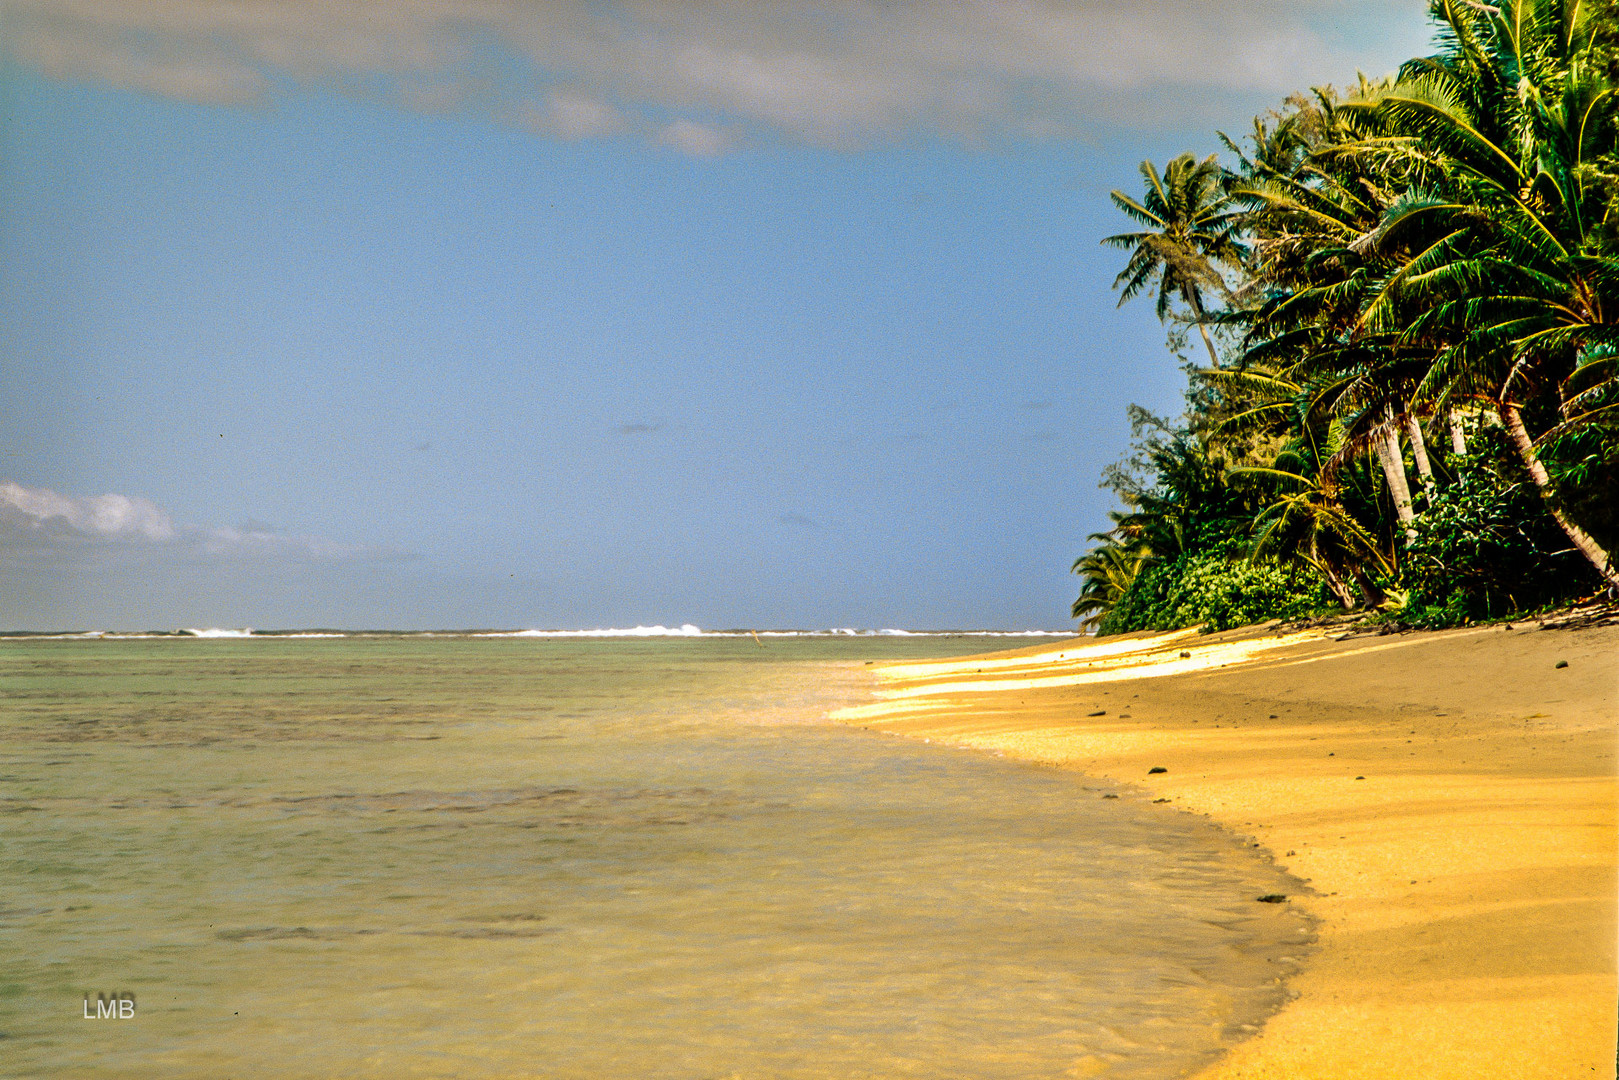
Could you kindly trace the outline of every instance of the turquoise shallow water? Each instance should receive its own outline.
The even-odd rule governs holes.
[[[564,1078],[1177,1076],[1208,1060],[1276,1007],[1310,935],[1297,915],[1256,895],[1297,891],[1275,869],[1205,823],[1070,774],[819,724],[826,709],[867,695],[866,661],[1000,648],[997,639],[775,639],[577,640],[400,638],[0,642],[0,1054],[8,1075],[39,1077],[553,1077]],[[134,994],[137,1014],[128,1020],[84,1020],[83,999],[118,990]]]

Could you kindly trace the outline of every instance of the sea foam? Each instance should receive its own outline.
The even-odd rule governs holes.
[[[495,631],[475,633],[469,636],[484,637],[554,637],[563,638],[586,637],[691,637],[704,636],[703,631],[695,625],[687,623],[673,629],[662,625],[647,626],[641,625],[631,628],[609,628],[574,630],[552,630],[530,629],[515,631]]]

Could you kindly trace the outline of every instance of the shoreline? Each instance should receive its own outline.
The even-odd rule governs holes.
[[[1296,995],[1252,1038],[1197,1075],[1197,1080],[1423,1077],[1429,1079],[1606,1077],[1615,1064],[1616,938],[1619,934],[1619,738],[1619,625],[1563,629],[1531,623],[1339,640],[1333,630],[1280,631],[1268,625],[1206,636],[1190,631],[1062,641],[976,657],[876,664],[878,701],[832,713],[835,722],[1062,767],[1135,786],[1176,810],[1203,815],[1258,846],[1314,891],[1288,899],[1315,917],[1317,950],[1289,986]]]

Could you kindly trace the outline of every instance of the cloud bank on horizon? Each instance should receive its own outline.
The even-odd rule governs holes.
[[[1348,81],[1359,67],[1378,75],[1409,47],[1423,11],[1409,0],[1267,0],[1238,4],[1198,0],[821,0],[815,3],[702,0],[602,4],[490,0],[0,0],[0,40],[17,60],[53,78],[90,81],[208,103],[241,104],[314,87],[428,111],[473,111],[564,140],[629,135],[699,157],[719,154],[756,136],[843,148],[896,138],[941,137],[966,143],[1082,137],[1108,126],[1154,129],[1211,116],[1220,100],[1277,97],[1316,83]]]
[[[55,560],[118,552],[160,557],[252,560],[275,562],[391,561],[414,556],[390,549],[342,544],[316,537],[284,534],[260,522],[248,522],[239,527],[206,527],[174,523],[166,512],[147,499],[122,495],[74,496],[3,480],[0,484],[0,560],[22,556]]]

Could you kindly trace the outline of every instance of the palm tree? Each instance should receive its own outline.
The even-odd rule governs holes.
[[[1084,583],[1079,596],[1072,605],[1071,616],[1079,621],[1081,631],[1093,630],[1123,597],[1149,556],[1145,548],[1122,543],[1107,532],[1090,536],[1097,546],[1073,564],[1072,571],[1082,576]]]
[[[1236,474],[1262,476],[1281,483],[1277,498],[1256,517],[1255,556],[1272,547],[1311,566],[1323,579],[1347,612],[1356,606],[1355,595],[1345,578],[1353,579],[1369,607],[1379,606],[1386,597],[1367,572],[1368,565],[1386,577],[1394,576],[1394,563],[1380,551],[1377,538],[1345,507],[1333,458],[1323,461],[1310,453],[1290,452],[1279,457],[1275,468],[1248,467],[1232,470]]]
[[[1212,367],[1194,374],[1185,426],[1132,466],[1151,470],[1152,481],[1120,492],[1128,508],[1091,558],[1075,565],[1104,602],[1126,555],[1140,557],[1130,595],[1243,533],[1259,537],[1252,549],[1311,566],[1347,607],[1358,587],[1370,607],[1409,573],[1398,536],[1454,527],[1440,509],[1460,505],[1443,491],[1472,469],[1495,470],[1489,447],[1520,458],[1549,517],[1609,583],[1619,588],[1619,569],[1596,536],[1608,536],[1613,444],[1619,422],[1619,0],[1432,0],[1439,47],[1389,79],[1289,98],[1282,112],[1255,120],[1251,151],[1221,136],[1238,161],[1231,172],[1182,154],[1162,172],[1143,162],[1146,193],[1139,202],[1115,191],[1113,200],[1140,228],[1103,241],[1131,252],[1114,285],[1123,300],[1154,290],[1160,319],[1184,312],[1205,340]],[[1464,413],[1499,425],[1507,440],[1485,439],[1486,454],[1465,455]],[[1221,365],[1208,323],[1244,329],[1239,360]],[[1448,420],[1453,455],[1429,462],[1424,427],[1437,434]],[[1408,464],[1413,461],[1429,503],[1412,503]],[[1246,527],[1227,515],[1246,501]],[[1257,487],[1270,492],[1262,505],[1250,501]]]
[[[1285,356],[1300,364],[1320,390],[1314,406],[1345,418],[1357,416],[1363,430],[1350,434],[1376,451],[1401,519],[1409,529],[1414,516],[1399,438],[1404,433],[1424,489],[1432,491],[1434,476],[1414,394],[1433,352],[1400,338],[1411,313],[1404,304],[1403,280],[1412,262],[1404,250],[1434,240],[1409,227],[1431,200],[1408,184],[1432,170],[1379,153],[1367,153],[1361,132],[1346,124],[1339,95],[1330,88],[1290,100],[1294,111],[1270,125],[1256,122],[1253,157],[1222,135],[1242,163],[1242,176],[1232,186],[1232,201],[1243,208],[1242,224],[1253,248],[1253,272],[1265,294],[1241,316],[1249,328],[1243,364]],[[1365,97],[1387,87],[1362,78],[1356,96]]]
[[[1116,190],[1110,194],[1114,204],[1146,229],[1105,237],[1102,244],[1131,250],[1127,264],[1115,280],[1114,287],[1121,290],[1120,305],[1149,287],[1157,290],[1156,312],[1161,321],[1169,317],[1172,299],[1184,303],[1200,333],[1215,368],[1220,363],[1206,326],[1210,316],[1203,298],[1209,290],[1230,295],[1222,270],[1241,268],[1247,253],[1238,238],[1238,217],[1226,194],[1226,175],[1212,155],[1200,162],[1187,152],[1169,161],[1161,177],[1152,161],[1141,162],[1140,170],[1147,183],[1144,197],[1140,202]]]
[[[1611,585],[1619,586],[1619,572],[1606,551],[1561,508],[1554,483],[1522,418],[1525,405],[1550,393],[1569,416],[1571,380],[1619,339],[1619,257],[1610,223],[1619,191],[1612,169],[1619,146],[1619,91],[1597,68],[1598,42],[1616,33],[1608,17],[1560,0],[1506,0],[1497,8],[1439,0],[1436,8],[1450,32],[1450,46],[1440,56],[1408,65],[1399,81],[1342,107],[1346,117],[1362,122],[1362,150],[1444,171],[1443,192],[1423,199],[1410,216],[1424,215],[1442,239],[1409,260],[1400,273],[1400,296],[1428,308],[1404,326],[1400,340],[1432,347],[1436,354],[1421,389],[1430,400],[1481,399],[1498,413],[1550,513],[1571,541]]]
[[[1348,611],[1357,606],[1351,580],[1360,590],[1368,607],[1378,606],[1385,594],[1370,575],[1395,576],[1392,537],[1387,554],[1383,551],[1376,514],[1367,515],[1366,493],[1345,482],[1345,473],[1371,441],[1376,446],[1384,432],[1321,407],[1322,400],[1331,396],[1312,378],[1307,360],[1284,366],[1245,362],[1241,369],[1203,373],[1198,377],[1246,407],[1231,412],[1216,429],[1221,436],[1265,434],[1271,445],[1281,444],[1266,465],[1240,465],[1229,468],[1226,475],[1259,481],[1274,489],[1271,499],[1254,517],[1254,558],[1269,550],[1312,567]],[[1378,453],[1387,474],[1386,454]],[[1399,514],[1401,525],[1408,525],[1407,515]],[[1402,479],[1404,466],[1395,466]]]

